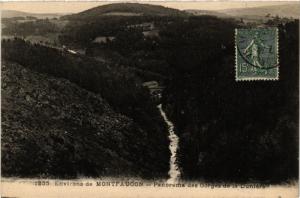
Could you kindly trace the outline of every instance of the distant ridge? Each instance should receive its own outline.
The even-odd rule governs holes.
[[[191,14],[194,15],[198,16],[205,15],[211,15],[221,17],[232,17],[229,15],[221,12],[209,10],[198,10],[188,9],[190,10],[185,10],[186,12]]]
[[[158,5],[141,4],[137,3],[114,3],[112,4],[111,4],[95,7],[79,13],[66,16],[64,16],[64,18],[71,19],[89,19],[96,18],[100,16],[114,15],[115,16],[119,15],[120,16],[143,16],[147,15],[168,16],[183,16],[188,14],[186,12],[171,8],[168,8]]]
[[[294,2],[296,3],[292,3],[281,5],[266,6],[250,8],[227,9],[223,10],[218,10],[219,13],[222,13],[228,15],[235,16],[267,16],[265,15],[269,14],[272,16],[286,17],[291,18],[289,17],[295,18],[299,18],[300,14],[300,5],[299,1],[298,3]]]
[[[12,10],[1,10],[1,16],[4,18],[20,17],[23,17],[30,16],[30,14],[25,12],[18,11]]]
[[[31,13],[19,11],[13,10],[1,10],[1,17],[4,18],[22,17],[33,16],[31,17],[44,18],[50,18],[59,17],[65,14],[57,13],[45,13],[41,14],[37,13]]]

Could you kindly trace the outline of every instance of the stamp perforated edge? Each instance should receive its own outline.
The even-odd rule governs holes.
[[[236,82],[245,81],[278,81],[279,79],[279,71],[280,67],[279,56],[279,37],[278,28],[276,27],[275,26],[276,30],[276,47],[277,63],[278,65],[276,78],[261,77],[257,77],[241,78],[238,77],[237,60],[237,52],[238,54],[237,47],[237,34],[238,28],[235,28],[235,43],[234,41],[235,47],[235,80]]]

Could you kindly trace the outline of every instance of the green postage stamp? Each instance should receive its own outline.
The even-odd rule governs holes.
[[[236,81],[266,80],[279,80],[279,66],[278,43],[278,28],[254,28],[252,29],[236,29],[235,31],[236,65]]]

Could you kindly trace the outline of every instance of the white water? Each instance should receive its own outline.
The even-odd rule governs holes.
[[[179,178],[180,176],[180,172],[176,162],[176,154],[178,146],[179,139],[177,135],[174,132],[174,127],[173,123],[169,120],[168,119],[165,113],[162,108],[162,105],[160,104],[157,106],[165,122],[167,123],[168,127],[169,136],[170,143],[169,148],[171,152],[170,162],[170,168],[168,174],[169,174],[169,178],[167,181],[167,183],[172,183],[176,182]]]

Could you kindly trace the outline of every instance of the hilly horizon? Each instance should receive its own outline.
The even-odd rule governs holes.
[[[288,3],[290,4],[281,5],[263,6],[259,7],[245,8],[227,9],[221,10],[217,10],[217,12],[231,16],[265,16],[269,14],[273,16],[286,17],[299,18],[300,8],[300,4],[298,3]]]
[[[158,5],[142,4],[138,3],[113,3],[110,4],[99,6],[80,12],[76,13],[32,13],[20,11],[12,10],[2,10],[2,18],[22,17],[31,16],[42,18],[62,17],[65,19],[76,19],[74,18],[88,19],[100,16],[143,16],[147,15],[168,16],[206,15],[211,15],[223,18],[247,16],[259,16],[263,17],[269,14],[273,16],[277,15],[281,17],[295,18],[299,18],[300,8],[300,3],[291,3],[283,5],[261,6],[257,7],[245,8],[239,8],[218,10],[192,9],[180,10],[166,7]]]
[[[67,13],[33,13],[20,11],[14,10],[1,10],[1,17],[4,18],[22,17],[33,16],[31,17],[44,18],[50,18],[59,17],[64,15]]]
[[[69,19],[78,19],[76,18],[86,19],[95,18],[95,17],[111,15],[116,16],[145,16],[149,15],[164,16],[183,16],[188,15],[185,11],[181,11],[176,9],[164,7],[165,6],[134,3],[112,3],[114,4],[109,4],[95,7],[81,12],[69,15],[64,16],[64,18]]]
[[[193,9],[189,9],[184,11],[190,14],[198,16],[205,15],[211,15],[223,18],[228,18],[233,16],[228,15],[228,14],[213,10],[201,10]]]

